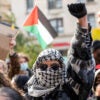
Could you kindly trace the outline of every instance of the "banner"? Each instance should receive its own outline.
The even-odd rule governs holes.
[[[100,40],[100,28],[93,28],[92,31],[92,36],[93,40]]]

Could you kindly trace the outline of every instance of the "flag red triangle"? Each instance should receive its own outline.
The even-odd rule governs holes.
[[[24,23],[23,26],[31,26],[37,24],[38,24],[38,7],[36,5],[35,7],[30,14]]]

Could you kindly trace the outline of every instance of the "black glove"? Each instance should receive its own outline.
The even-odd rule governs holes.
[[[85,16],[87,13],[86,7],[84,3],[74,3],[76,4],[72,4],[68,5],[68,9],[71,14],[77,18],[81,18]]]

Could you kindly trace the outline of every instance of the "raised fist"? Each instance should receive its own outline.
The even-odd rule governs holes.
[[[81,18],[85,16],[87,13],[86,7],[84,3],[76,3],[74,4],[70,4],[68,5],[68,9],[71,14],[77,18]]]

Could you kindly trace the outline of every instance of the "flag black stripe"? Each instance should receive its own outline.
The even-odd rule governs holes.
[[[38,7],[38,13],[39,19],[40,21],[49,32],[53,38],[57,37],[58,34],[57,33],[51,25],[49,21]]]

